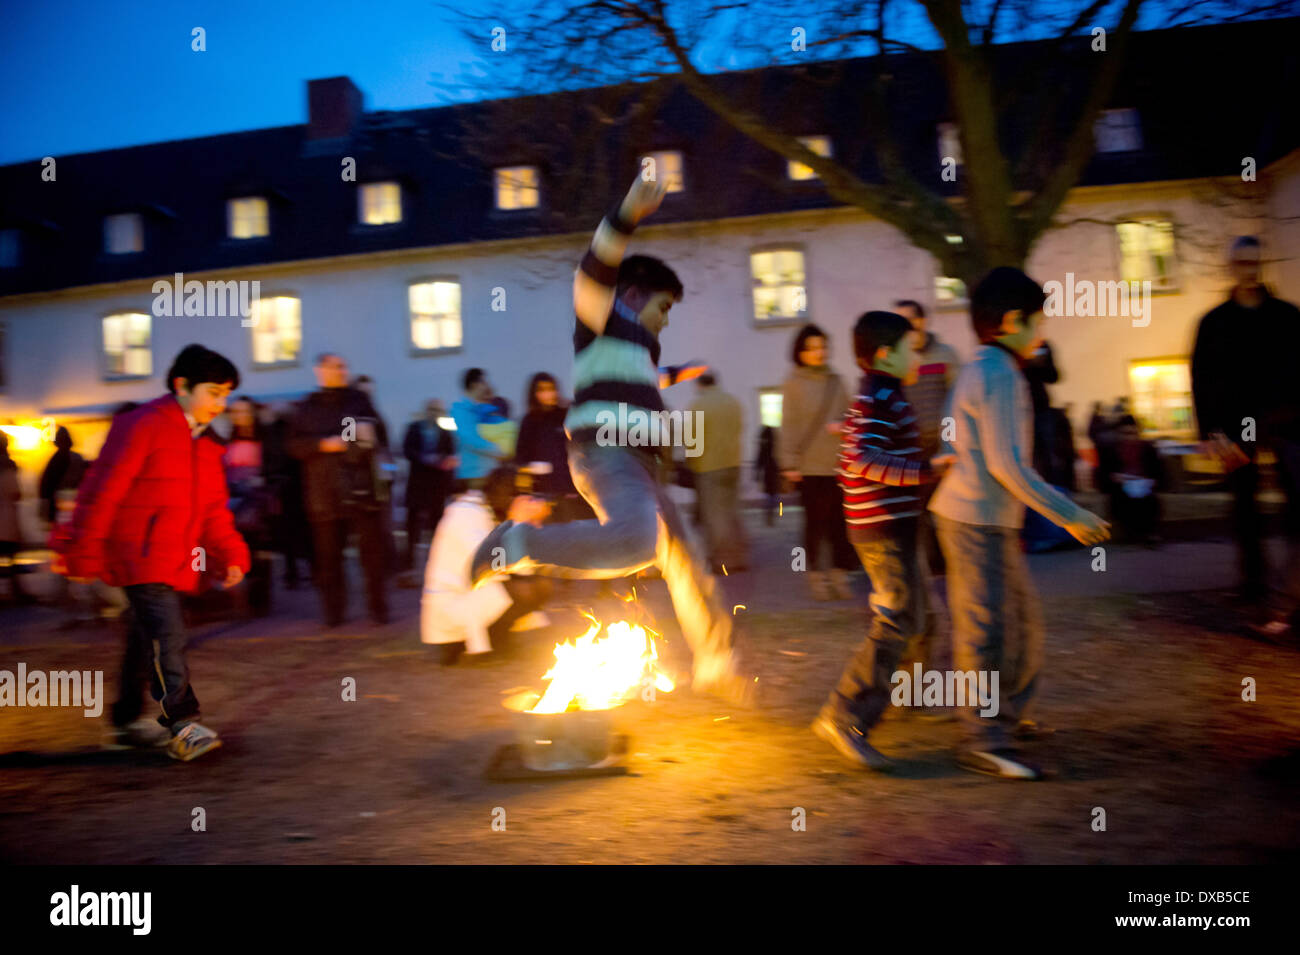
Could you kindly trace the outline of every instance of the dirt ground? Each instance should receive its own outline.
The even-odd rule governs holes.
[[[514,738],[504,696],[524,686],[539,687],[555,639],[581,633],[578,617],[559,610],[549,631],[531,634],[505,659],[476,668],[443,668],[417,637],[418,591],[395,591],[395,622],[380,629],[356,622],[326,633],[318,627],[311,593],[279,593],[276,614],[266,620],[196,629],[189,657],[205,720],[221,732],[225,747],[189,765],[158,754],[97,754],[105,723],[68,708],[0,709],[0,860],[21,863],[1291,863],[1300,855],[1300,802],[1294,798],[1300,760],[1300,653],[1245,639],[1221,590],[1143,591],[1142,576],[1117,574],[1111,593],[1073,592],[1064,582],[1089,573],[1085,552],[1034,558],[1050,631],[1039,717],[1058,731],[1031,750],[1056,776],[1041,783],[1008,783],[966,773],[952,763],[956,725],[891,717],[874,737],[901,765],[890,777],[856,771],[809,733],[808,724],[863,632],[863,603],[813,604],[805,598],[803,577],[786,569],[795,524],[773,528],[754,527],[761,571],[726,579],[760,666],[763,703],[758,710],[738,709],[685,688],[621,708],[617,726],[631,738],[628,776],[493,784],[483,774],[496,749]],[[119,648],[113,631],[57,630],[54,610],[0,610],[0,670],[103,669],[111,700]],[[644,603],[663,627],[667,663],[689,673],[689,659],[672,619],[661,582],[639,586]],[[1184,543],[1175,555],[1137,554],[1148,566],[1220,559],[1223,549]],[[341,699],[345,677],[356,678],[357,701]],[[1242,701],[1242,680],[1256,681],[1257,701]],[[205,810],[206,832],[191,831],[194,808]],[[1106,831],[1093,830],[1094,807],[1105,809]]]

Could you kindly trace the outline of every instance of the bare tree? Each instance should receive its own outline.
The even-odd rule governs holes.
[[[1047,230],[1094,154],[1094,124],[1110,102],[1136,28],[1184,26],[1297,12],[1296,0],[1253,4],[1232,0],[837,0],[814,7],[805,0],[577,0],[548,5],[518,16],[458,14],[468,37],[486,50],[478,69],[461,84],[460,93],[531,94],[529,101],[498,100],[477,116],[471,153],[498,157],[503,134],[540,144],[567,136],[566,155],[586,155],[591,140],[653,121],[657,103],[678,85],[741,134],[775,154],[810,166],[832,198],[891,224],[935,257],[944,273],[971,283],[992,266],[1023,264],[1038,238]],[[918,71],[933,77],[959,135],[963,163],[940,161],[933,128],[928,131],[933,167],[918,166],[915,122],[906,122]],[[865,130],[861,151],[823,157],[803,143],[796,119],[818,94],[856,112]],[[566,169],[587,198],[613,189],[602,162]],[[537,96],[537,90],[572,91],[569,97]],[[861,174],[865,157],[874,174]]]

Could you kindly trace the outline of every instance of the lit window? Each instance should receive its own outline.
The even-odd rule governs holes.
[[[941,307],[962,306],[968,304],[968,293],[965,283],[959,278],[948,276],[936,276],[935,283],[935,300],[937,305]],[[947,234],[944,239],[951,245],[961,245],[965,241],[961,235]]]
[[[359,190],[359,218],[362,223],[368,225],[383,225],[397,223],[402,220],[402,209],[400,184],[394,182],[364,183]]]
[[[430,281],[410,285],[409,291],[411,338],[413,349],[424,351],[458,348],[462,341],[461,308],[461,288],[457,281]]]
[[[1100,153],[1128,152],[1140,150],[1142,146],[1139,112],[1133,108],[1104,110],[1096,121],[1094,127],[1095,149]]]
[[[757,320],[790,319],[806,317],[808,311],[805,276],[804,253],[797,249],[778,249],[750,253],[753,278],[754,315]]]
[[[274,296],[262,298],[252,304],[249,319],[251,323],[253,361],[255,365],[271,365],[298,362],[301,351],[302,335],[300,298],[291,296]]]
[[[1133,413],[1138,419],[1143,431],[1166,437],[1191,437],[1195,435],[1194,417],[1189,364],[1185,358],[1135,360],[1130,363],[1129,374]]]
[[[1150,281],[1152,290],[1171,290],[1177,288],[1177,283],[1174,229],[1172,223],[1162,219],[1149,218],[1120,223],[1116,226],[1121,260],[1120,267],[1121,279],[1125,281]]]
[[[119,313],[104,317],[102,323],[106,375],[111,377],[124,376],[148,376],[152,374],[151,331],[151,317],[144,313]]]
[[[761,425],[778,429],[781,427],[783,406],[783,393],[781,388],[765,388],[760,391],[760,419]]]
[[[943,162],[950,158],[960,165],[964,163],[958,125],[954,123],[946,122],[938,124],[938,146],[940,161]]]
[[[813,136],[811,137],[799,137],[799,142],[815,154],[825,157],[831,157],[831,143],[828,136]],[[808,166],[798,161],[788,160],[787,165],[787,173],[789,178],[793,180],[808,180],[818,178],[815,172]]]
[[[110,254],[124,254],[141,252],[143,248],[142,218],[138,214],[130,213],[107,216],[104,221],[105,251]]]
[[[664,181],[669,193],[684,191],[684,183],[682,153],[675,151],[653,152],[642,158],[641,167],[643,176]]]
[[[18,229],[5,229],[0,231],[0,268],[16,268],[19,263],[20,234]]]
[[[501,210],[510,210],[536,208],[539,203],[538,169],[532,166],[503,167],[495,171],[495,185],[496,207]]]
[[[228,234],[230,238],[239,239],[262,237],[269,235],[269,221],[267,200],[258,196],[228,200]]]

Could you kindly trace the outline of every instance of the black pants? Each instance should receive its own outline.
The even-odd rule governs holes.
[[[1242,593],[1253,598],[1261,598],[1267,594],[1267,571],[1263,548],[1262,521],[1256,500],[1259,478],[1257,465],[1252,461],[1230,473],[1227,479],[1228,486],[1233,495],[1233,517],[1234,535],[1237,540]]]
[[[312,521],[312,531],[316,557],[315,566],[317,588],[320,592],[326,625],[334,626],[343,621],[347,600],[343,553],[350,531],[357,535],[359,555],[367,593],[369,612],[373,620],[381,620],[387,617],[386,573],[387,553],[383,539],[384,531],[384,516],[376,511],[357,508],[347,512],[347,516],[331,521]]]
[[[404,570],[412,570],[415,565],[415,554],[425,530],[434,532],[442,516],[449,487],[449,482],[445,480],[408,486],[406,504],[406,545],[404,557]]]
[[[1130,539],[1143,539],[1155,533],[1160,520],[1160,506],[1159,499],[1155,493],[1139,498],[1131,498],[1119,487],[1110,492],[1110,515],[1121,535]]]
[[[174,730],[177,724],[197,720],[199,713],[199,703],[192,689],[185,657],[185,635],[183,627],[180,597],[172,587],[158,582],[124,587],[130,608],[125,612],[126,646],[122,662],[119,697],[112,709],[112,721],[117,726],[126,726],[140,717],[143,705],[143,687],[148,680],[153,698],[161,703],[162,712],[158,719],[159,723]]]
[[[489,626],[489,638],[494,650],[500,650],[503,646],[512,625],[533,611],[540,610],[550,599],[553,589],[553,583],[549,578],[525,575],[506,577],[503,583],[513,602],[500,617]]]
[[[855,552],[848,540],[844,518],[842,493],[834,476],[813,476],[803,475],[799,483],[801,497],[805,515],[804,544],[808,570],[817,570],[823,543],[828,541],[832,554],[832,567],[851,571],[859,564]]]

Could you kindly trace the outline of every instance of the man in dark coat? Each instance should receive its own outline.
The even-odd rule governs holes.
[[[1255,497],[1259,479],[1256,457],[1262,443],[1270,446],[1278,458],[1279,484],[1287,495],[1287,527],[1294,549],[1300,517],[1300,462],[1295,461],[1300,443],[1300,407],[1294,363],[1300,331],[1300,310],[1275,296],[1260,282],[1260,243],[1251,236],[1235,240],[1229,257],[1234,284],[1227,301],[1206,314],[1199,324],[1191,361],[1192,390],[1199,429],[1207,451],[1224,461],[1228,485],[1234,497],[1234,528],[1238,545],[1241,576],[1240,596],[1245,602],[1258,606],[1268,597],[1267,570],[1263,549],[1261,520]]]
[[[343,622],[347,595],[342,553],[350,533],[356,533],[372,622],[383,624],[389,619],[385,586],[387,555],[383,535],[384,524],[381,508],[387,505],[385,488],[377,471],[376,453],[378,416],[369,398],[363,392],[347,386],[348,372],[346,361],[334,353],[320,354],[314,368],[320,388],[301,401],[291,420],[288,448],[291,455],[302,462],[305,507],[312,529],[315,552],[316,583],[320,592],[327,626],[334,627]]]

